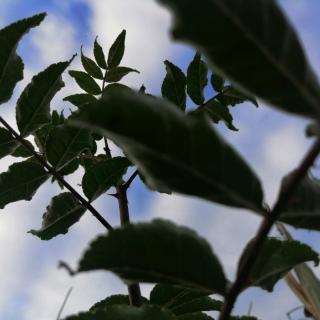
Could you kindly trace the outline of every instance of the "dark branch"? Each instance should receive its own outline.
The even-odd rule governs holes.
[[[134,172],[123,186],[126,190],[130,187],[135,178],[138,176],[139,172],[140,171],[136,170]]]

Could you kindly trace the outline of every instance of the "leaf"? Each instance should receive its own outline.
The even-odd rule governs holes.
[[[225,81],[222,77],[215,73],[213,73],[210,79],[212,87],[216,92],[221,92],[223,90]]]
[[[159,308],[154,306],[144,306],[139,308],[128,306],[120,305],[122,306],[111,306],[104,310],[93,311],[89,312],[84,312],[77,315],[67,317],[65,320],[130,320],[177,320],[177,318],[168,311]]]
[[[196,110],[196,113],[203,112],[204,112],[209,115],[210,119],[215,123],[220,123],[218,122],[223,121],[229,129],[234,131],[238,131],[238,129],[234,126],[233,121],[233,117],[227,107],[219,102],[211,99],[205,104]]]
[[[306,136],[306,137],[310,138],[311,137],[316,137],[320,135],[320,126],[318,122],[313,122],[307,125],[305,132]]]
[[[188,68],[187,75],[187,90],[188,94],[195,104],[200,105],[204,103],[204,94],[203,92],[208,82],[207,75],[208,77],[208,68],[205,62],[201,60],[201,54],[197,53]]]
[[[131,164],[127,158],[121,157],[116,157],[112,159],[107,159],[99,162],[88,169],[83,177],[82,184],[83,191],[86,196],[91,202],[107,191],[110,187],[117,185],[121,181],[123,176],[126,172],[128,168]]]
[[[70,71],[69,72],[70,76],[73,77],[81,89],[82,89],[89,94],[93,95],[97,95],[101,94],[101,90],[99,86],[96,82],[91,76],[86,73],[81,71],[76,71],[72,70]]]
[[[55,167],[56,170],[60,170],[67,165],[81,153],[82,151],[91,149],[93,145],[93,140],[91,135],[89,131],[84,129],[71,128],[71,127],[64,125],[59,125],[52,130],[49,134],[46,144],[46,154],[47,158],[51,165]]]
[[[67,101],[76,106],[77,107],[79,107],[86,103],[93,102],[97,101],[97,99],[93,96],[89,94],[73,94],[75,95],[71,95],[64,98],[63,101]]]
[[[94,43],[94,56],[96,61],[100,68],[107,69],[107,64],[106,62],[104,53],[102,48],[98,42],[96,36]]]
[[[103,75],[101,70],[98,66],[94,61],[83,54],[82,47],[81,50],[81,60],[83,67],[88,74],[93,77],[99,79],[103,80]]]
[[[212,201],[227,205],[249,209],[261,212],[263,195],[262,188],[258,179],[252,170],[233,148],[223,140],[206,120],[186,115],[163,100],[152,98],[142,94],[125,92],[114,92],[101,101],[90,105],[70,118],[69,124],[90,128],[104,135],[112,140],[123,150],[130,161],[137,165],[139,170],[146,179],[146,183],[153,189],[172,191],[200,197]]]
[[[99,310],[109,308],[110,306],[121,305],[130,305],[129,298],[129,296],[127,295],[112,295],[103,300],[99,302],[98,302],[91,307],[89,311]],[[143,304],[147,304],[149,303],[147,299],[143,297],[142,296]]]
[[[134,225],[128,224],[122,228],[113,230],[107,235],[101,236],[92,242],[89,249],[85,253],[79,264],[79,271],[107,270],[115,273],[127,282],[159,282],[173,284],[177,284],[207,293],[224,293],[226,288],[226,280],[221,265],[205,240],[189,229],[177,226],[169,222],[155,219],[152,223],[142,223]]]
[[[273,291],[273,288],[277,281],[286,275],[291,269],[304,262],[309,261],[314,261],[318,266],[319,260],[318,254],[308,246],[297,241],[282,241],[275,238],[268,238],[260,251],[248,281],[247,286],[258,286],[268,291]],[[239,264],[240,268],[243,260],[250,250],[253,239],[245,249],[243,253]]]
[[[123,30],[112,45],[109,51],[107,64],[109,69],[113,68],[118,66],[122,60],[124,54],[125,48],[126,30]]]
[[[281,214],[279,218],[280,221],[287,223],[297,228],[302,228],[314,230],[320,230],[320,181],[316,178],[311,175],[304,178],[297,188],[293,191],[292,195],[287,204],[283,209]],[[293,171],[283,178],[281,185],[280,196],[284,192],[291,180],[294,173]]]
[[[19,144],[16,139],[12,136],[10,132],[4,128],[0,127],[0,159],[4,158],[4,157],[9,155],[17,148]]]
[[[7,204],[21,200],[25,200],[30,201],[37,190],[49,177],[49,174],[44,170],[42,166],[34,162],[28,161],[13,164],[9,167],[8,171],[0,174],[0,209],[3,209]]]
[[[23,79],[23,70],[24,66],[21,58],[16,54],[16,49],[21,39],[30,29],[38,26],[42,22],[46,15],[45,13],[40,13],[42,14],[35,15],[26,19],[20,20],[0,30],[0,42],[1,46],[0,57],[0,104],[8,101],[11,97],[13,93],[15,87],[18,82]]]
[[[70,64],[72,60],[68,61],[50,65],[48,68],[36,75],[24,90],[17,102],[16,111],[16,119],[19,130],[22,136],[25,137],[29,135],[50,121],[50,105],[51,101],[58,91],[64,86],[64,82],[62,80],[62,74]]]
[[[18,143],[18,147],[11,153],[11,156],[15,157],[19,157],[26,158],[33,156],[33,153],[27,148],[23,145],[21,144],[19,145]],[[29,148],[34,151],[34,147],[32,143],[27,140],[23,141],[27,144],[28,144]]]
[[[191,43],[198,51],[203,53],[211,67],[224,77],[229,79],[232,83],[236,83],[243,92],[260,98],[284,111],[304,116],[319,118],[320,92],[317,78],[308,62],[296,33],[281,10],[276,1],[254,0],[241,0],[237,1],[231,0],[202,0],[198,2],[191,0],[157,0],[162,4],[168,7],[173,12],[175,19],[173,34],[175,38]]]
[[[69,228],[77,222],[78,222],[86,210],[80,203],[71,193],[67,192],[68,193],[62,193],[59,195],[52,198],[51,202],[43,216],[42,228],[39,230],[31,230],[28,232],[38,237],[42,240],[49,240],[59,235],[67,233]]]
[[[197,313],[185,314],[178,317],[179,320],[214,320],[213,318],[208,315],[204,313],[196,312]]]
[[[184,110],[186,109],[186,88],[187,80],[184,74],[180,68],[170,62],[166,60],[165,63],[167,73],[162,85],[161,92],[162,90],[162,96],[172,102],[181,109]]]
[[[257,103],[256,99],[248,95],[242,93],[238,90],[231,86],[228,86],[224,87],[223,92],[219,95],[217,99],[224,105],[227,106],[234,106],[238,104],[248,101],[255,105],[257,107],[258,107],[258,103]]]
[[[133,90],[129,87],[125,85],[118,83],[112,83],[110,84],[109,84],[105,87],[103,92],[102,93],[102,100],[103,100],[105,95],[109,94],[111,92],[120,92],[121,89],[124,92],[128,91],[132,92]]]
[[[212,299],[202,292],[199,292],[186,288],[163,284],[157,284],[153,289],[150,294],[150,303],[154,305],[158,305],[170,310],[172,312],[177,315],[205,311],[219,311],[222,306],[222,302],[217,300]]]
[[[110,68],[106,74],[105,80],[109,83],[113,82],[117,82],[121,80],[122,78],[128,74],[133,72],[140,73],[139,71],[131,68],[119,66],[119,67]]]

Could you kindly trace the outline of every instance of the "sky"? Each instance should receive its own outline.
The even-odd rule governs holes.
[[[145,84],[149,92],[159,94],[161,83],[164,76],[163,60],[168,59],[185,70],[194,53],[190,47],[172,42],[169,35],[170,23],[170,14],[152,0],[70,0],[66,1],[52,0],[0,0],[0,28],[18,19],[44,11],[48,12],[48,16],[42,25],[28,34],[18,49],[25,62],[25,79],[17,86],[13,98],[1,108],[0,113],[15,127],[15,102],[21,91],[33,76],[52,63],[68,59],[83,46],[86,54],[92,57],[91,48],[96,35],[105,49],[110,45],[122,29],[127,29],[127,49],[123,64],[138,69],[142,73],[129,75],[125,83],[137,88]],[[87,213],[77,225],[73,226],[67,236],[60,236],[48,242],[43,242],[26,231],[40,227],[42,215],[51,198],[61,192],[57,186],[46,182],[39,190],[31,202],[18,202],[7,206],[0,214],[0,318],[14,320],[45,319],[55,319],[66,292],[72,285],[73,291],[64,311],[64,316],[89,308],[93,303],[111,294],[126,293],[124,284],[115,276],[107,272],[94,272],[70,278],[64,271],[57,268],[58,261],[63,260],[75,266],[88,243],[105,230]],[[133,221],[145,221],[157,217],[172,220],[179,224],[191,227],[208,240],[222,262],[228,276],[233,280],[239,256],[243,248],[254,234],[260,222],[258,217],[244,210],[235,210],[190,197],[152,193],[137,179],[129,192],[130,211]],[[250,163],[262,181],[268,203],[272,205],[277,195],[281,177],[296,167],[311,142],[304,137],[304,131],[307,121],[277,111],[262,104],[258,109],[246,103],[232,109],[236,127],[240,128],[238,133],[227,131],[222,124],[216,128]],[[318,38],[320,4],[318,0],[283,0],[279,2],[297,29],[316,73],[320,75],[320,49]],[[284,282],[280,282],[271,295],[257,288],[247,290],[238,301],[236,308],[237,314],[245,314],[251,302],[253,306],[252,313],[262,319],[285,319],[287,312],[301,304],[289,290]],[[113,225],[119,225],[117,202],[111,197],[97,200],[94,204]],[[66,86],[55,99],[51,107],[59,110],[72,107],[62,102],[62,98],[79,90],[69,76],[64,74]],[[294,237],[308,243],[316,250],[320,249],[318,232],[293,231]],[[6,171],[8,166],[17,159],[7,158],[0,161],[1,171]],[[80,173],[67,178],[74,185],[78,185],[81,177]],[[142,285],[143,293],[147,296],[152,285]],[[79,56],[73,63],[72,69],[80,69]],[[113,145],[114,155],[119,152]],[[293,319],[298,319],[302,315],[296,314]]]

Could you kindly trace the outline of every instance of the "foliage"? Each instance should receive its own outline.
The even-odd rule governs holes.
[[[10,155],[25,160],[11,164],[7,172],[0,173],[0,208],[18,200],[30,200],[43,183],[49,179],[67,190],[53,197],[44,214],[41,229],[28,231],[42,240],[48,240],[66,234],[88,210],[109,232],[92,241],[80,260],[76,273],[97,270],[112,271],[128,285],[128,296],[111,296],[96,304],[88,311],[65,318],[71,320],[111,319],[206,320],[213,318],[204,312],[217,311],[220,319],[257,319],[250,316],[239,317],[230,315],[238,295],[249,287],[258,286],[271,292],[279,279],[291,276],[290,270],[294,270],[297,279],[289,282],[292,289],[301,299],[306,309],[315,319],[319,319],[319,283],[312,270],[304,263],[310,261],[318,263],[318,254],[310,247],[287,237],[283,240],[267,237],[275,223],[283,222],[298,228],[319,230],[319,181],[308,174],[320,150],[320,140],[316,129],[320,111],[320,90],[314,73],[306,58],[296,33],[275,1],[253,0],[240,1],[226,0],[157,0],[172,11],[175,18],[174,37],[191,43],[197,51],[186,72],[169,60],[165,61],[166,75],[161,87],[162,98],[149,94],[144,86],[138,91],[119,83],[127,75],[135,76],[139,71],[121,64],[125,51],[126,30],[122,31],[106,53],[96,38],[93,45],[93,58],[88,57],[81,47],[80,59],[84,70],[70,70],[69,74],[82,90],[63,99],[74,107],[67,118],[51,108],[53,98],[64,85],[62,76],[75,59],[53,64],[34,76],[18,98],[16,109],[17,132],[0,116],[0,159]],[[258,107],[255,96],[283,111],[310,118],[313,122],[311,135],[316,135],[316,142],[297,169],[284,178],[278,198],[271,211],[264,202],[264,193],[260,179],[243,157],[215,130],[213,125],[221,121],[232,131],[237,131],[230,109],[246,101]],[[241,254],[236,280],[232,282],[226,278],[223,266],[207,241],[190,229],[162,220],[130,225],[127,190],[138,175],[151,190],[169,193],[176,192],[201,198],[222,205],[250,210],[264,218],[260,229]],[[24,34],[41,23],[46,14],[41,14],[16,22],[0,31],[0,103],[8,102],[16,85],[23,77],[23,62],[16,52],[17,45]],[[94,207],[92,203],[110,189],[114,188],[120,211],[121,226],[114,229]],[[82,191],[78,191],[65,180],[65,176],[76,172],[81,165],[84,171],[81,185]],[[148,299],[141,296],[138,282],[156,283]],[[114,158],[109,147],[109,139],[122,149],[123,156]],[[106,154],[98,154],[99,146],[104,148]],[[207,98],[208,83],[213,96]],[[219,294],[219,300],[212,298],[211,294]],[[299,279],[303,290],[297,285]]]

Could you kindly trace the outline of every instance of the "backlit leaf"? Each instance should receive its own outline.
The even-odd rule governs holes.
[[[108,63],[108,68],[113,68],[118,66],[122,60],[124,54],[125,48],[126,30],[123,30],[112,45],[109,51],[107,65]]]
[[[69,72],[70,76],[74,78],[81,89],[82,89],[89,94],[94,95],[99,95],[101,92],[101,90],[99,86],[95,80],[89,75],[87,73],[80,71],[76,71],[72,70],[70,71]]]

